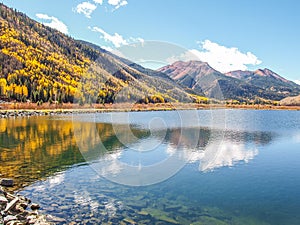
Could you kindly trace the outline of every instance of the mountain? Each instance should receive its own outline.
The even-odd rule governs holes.
[[[204,93],[208,97],[220,99],[235,99],[240,100],[253,99],[257,97],[271,99],[276,99],[277,96],[270,92],[267,92],[260,88],[256,86],[250,85],[236,78],[230,77],[225,75],[218,71],[214,69],[207,63],[199,61],[192,61],[186,62],[178,61],[174,63],[161,68],[157,70],[166,74],[176,81],[176,82],[193,90],[198,94]]]
[[[118,57],[104,50],[89,43],[76,40],[56,30],[39,23],[31,19],[24,14],[0,4],[0,98],[9,101],[28,101],[41,103],[57,101],[60,102],[70,102],[89,103],[96,102],[101,103],[128,102],[158,102],[191,101],[191,96],[187,93],[175,82],[164,74],[147,69]]]
[[[210,85],[213,85],[214,81],[210,79],[206,80],[205,78],[213,77],[217,77],[224,76],[219,72],[212,68],[206,63],[198,61],[194,61],[186,62],[179,61],[158,69],[158,71],[167,74],[171,78],[177,82],[186,87],[193,90],[197,93],[202,94],[206,92]]]
[[[172,64],[162,67],[158,71],[166,74],[176,81],[176,82],[193,90],[200,95],[203,93],[207,96],[214,98],[235,99],[243,101],[249,100],[253,100],[258,98],[272,100],[280,100],[286,97],[300,92],[299,85],[294,84],[294,83],[283,78],[271,71],[266,69],[264,70],[257,70],[255,73],[255,79],[253,78],[253,73],[249,71],[235,71],[230,73],[224,74],[214,69],[207,63],[199,61],[192,61],[186,62],[178,61]],[[261,76],[257,78],[256,76]]]
[[[265,90],[266,90],[278,93],[279,95],[281,94],[285,96],[294,96],[299,94],[300,92],[300,86],[293,82],[286,79],[274,72],[270,70],[265,68],[266,69],[259,69],[255,71],[240,71],[240,70],[227,73],[225,75],[239,79],[247,83],[248,84],[257,86]]]
[[[73,103],[94,103],[137,102],[142,103],[173,102],[190,102],[197,99],[197,95],[220,99],[235,99],[243,101],[259,98],[275,100],[279,100],[289,96],[294,96],[300,93],[299,86],[266,69],[253,72],[234,71],[225,75],[213,69],[206,63],[198,61],[178,62],[155,71],[148,69],[128,60],[115,55],[93,44],[83,41],[76,40],[56,30],[46,26],[31,19],[22,13],[7,7],[0,3],[0,100],[26,102],[36,102],[40,104],[44,102]]]

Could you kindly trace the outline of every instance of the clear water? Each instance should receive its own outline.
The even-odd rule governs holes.
[[[143,112],[94,114],[53,117],[44,117],[1,120],[0,131],[0,146],[1,174],[16,178],[18,191],[41,205],[43,213],[50,214],[59,225],[72,223],[81,224],[300,224],[300,111],[222,110]]]

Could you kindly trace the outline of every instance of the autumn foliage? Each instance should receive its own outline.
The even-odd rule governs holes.
[[[24,102],[28,102],[41,104],[46,102],[53,103],[76,103],[80,104],[91,103],[100,103],[100,104],[120,102],[158,103],[169,102],[179,102],[192,100],[191,96],[184,91],[165,75],[150,74],[146,69],[141,68],[137,69],[128,65],[121,60],[106,52],[102,49],[97,49],[89,45],[65,35],[58,31],[37,22],[31,19],[24,14],[11,9],[0,3],[0,99],[8,101]]]

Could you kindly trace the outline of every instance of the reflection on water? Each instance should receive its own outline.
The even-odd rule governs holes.
[[[156,125],[154,130],[145,126],[137,126],[137,120],[125,125],[124,122],[120,124],[116,123],[112,125],[113,136],[110,136],[111,141],[107,142],[107,135],[103,135],[97,128],[98,123],[93,126],[83,118],[84,122],[80,122],[77,117],[74,123],[74,132],[77,143],[83,156],[87,161],[92,162],[90,165],[98,174],[116,183],[135,186],[145,185],[149,185],[164,181],[174,175],[188,163],[193,163],[198,162],[200,171],[210,171],[220,167],[228,166],[232,166],[237,163],[247,163],[257,155],[258,151],[256,146],[266,144],[272,140],[272,132],[246,132],[225,130],[205,128],[192,126],[179,128],[174,121],[167,120],[172,123],[172,127],[167,127],[167,122],[163,125]],[[120,146],[111,146],[113,141],[120,142]],[[147,120],[152,122],[151,115]]]
[[[273,129],[252,129],[254,125],[236,124],[227,126],[227,128],[214,126],[178,126],[177,122],[171,119],[169,112],[160,113],[168,121],[164,124],[152,118],[157,118],[157,113],[132,113],[136,119],[128,124],[124,123],[109,123],[108,114],[95,115],[95,124],[89,119],[91,115],[78,119],[70,117],[37,117],[0,120],[0,173],[8,177],[15,177],[18,189],[22,184],[29,185],[20,191],[43,206],[42,211],[63,219],[62,224],[71,222],[97,224],[111,223],[138,224],[299,224],[300,218],[294,215],[300,209],[299,194],[300,180],[294,171],[300,170],[300,156],[297,150],[299,146],[299,130],[290,131],[284,127]],[[228,121],[236,120],[240,114],[247,118],[247,112],[230,111],[227,117]],[[267,126],[271,117],[264,112],[257,111],[257,117]],[[143,120],[159,122],[149,126]],[[299,115],[293,113],[288,115],[291,120]],[[251,118],[257,120],[252,111],[248,111]],[[289,145],[288,154],[281,151]],[[148,186],[132,187],[147,184],[154,184]],[[122,184],[133,184],[129,187]],[[245,127],[252,127],[248,131]],[[201,111],[201,116],[206,112]],[[205,120],[209,115],[204,115]]]
[[[33,118],[2,119],[0,121],[0,159],[1,163],[0,172],[3,176],[14,178],[18,187],[33,182],[50,174],[56,171],[60,171],[64,166],[71,165],[75,163],[83,162],[83,158],[76,146],[76,142],[73,136],[72,129],[72,123],[60,121],[50,121],[49,119],[41,117]]]
[[[48,117],[29,117],[31,118],[0,119],[0,159],[1,165],[0,170],[0,174],[6,177],[14,178],[16,182],[15,188],[19,188],[49,175],[67,168],[69,166],[80,163],[86,162],[79,150],[74,135],[74,127],[76,124],[71,121],[66,120],[58,120]],[[108,124],[97,124],[96,128],[103,140],[108,150],[113,150],[123,146],[113,134],[112,125]],[[90,129],[96,125],[87,122],[84,126],[85,130],[82,133],[82,138],[88,140],[91,136]],[[85,143],[87,147],[80,150],[85,150],[89,152],[91,143]],[[118,128],[122,131],[122,125]],[[90,150],[91,155],[93,156]]]
[[[212,170],[216,168],[227,166],[232,166],[236,163],[242,161],[246,163],[250,160],[254,158],[258,153],[258,149],[246,149],[245,145],[243,144],[233,144],[233,143],[229,141],[225,141],[219,146],[211,145],[207,147],[203,155],[203,157],[200,157],[200,161],[199,170],[202,171],[207,171]]]

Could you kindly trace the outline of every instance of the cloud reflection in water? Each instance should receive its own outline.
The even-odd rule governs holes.
[[[185,136],[179,136],[183,133],[175,128],[161,131],[163,138],[158,130],[154,135],[141,138],[137,138],[144,131],[134,132],[137,136],[134,140],[127,139],[123,146],[116,150],[108,151],[97,159],[92,166],[101,176],[110,177],[114,177],[114,179],[122,179],[122,181],[138,178],[142,180],[133,184],[135,185],[144,184],[146,177],[156,176],[163,176],[164,172],[167,178],[171,176],[172,164],[181,163],[187,164],[190,163],[199,163],[199,171],[204,172],[212,171],[218,168],[225,167],[231,167],[239,163],[247,163],[255,158],[259,152],[256,146],[268,144],[272,139],[272,134],[265,132],[247,132],[216,130],[205,128],[200,128],[200,134],[197,146],[191,146],[190,143],[194,143],[196,128],[189,128],[184,132]],[[156,162],[149,166],[149,159],[154,158],[161,160],[161,162]],[[147,150],[140,149],[142,146],[146,146]],[[152,144],[155,148],[148,150]],[[162,140],[161,146],[156,144]],[[166,162],[170,165],[161,166]],[[157,179],[163,181],[161,177]],[[138,143],[134,141],[138,139]],[[105,142],[101,143],[105,146]],[[129,148],[133,145],[133,149]],[[138,145],[139,148],[134,147]]]

